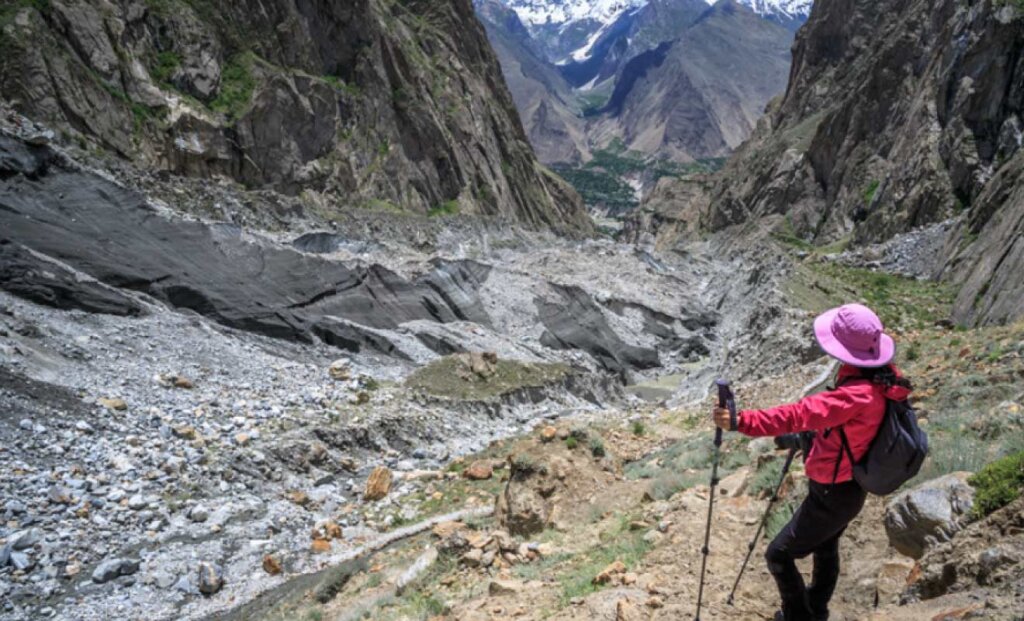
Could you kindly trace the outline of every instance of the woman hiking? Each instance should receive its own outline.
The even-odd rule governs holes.
[[[769,545],[765,559],[781,593],[782,609],[775,617],[776,621],[817,621],[829,619],[828,605],[840,574],[839,539],[864,505],[866,493],[853,478],[853,465],[844,452],[841,437],[844,433],[854,460],[859,461],[867,451],[886,413],[886,399],[901,401],[909,397],[911,386],[891,363],[895,352],[894,340],[884,333],[882,322],[872,310],[859,304],[849,304],[826,312],[814,320],[815,337],[824,351],[841,362],[834,389],[807,397],[795,403],[764,410],[739,411],[733,428],[728,409],[714,408],[713,419],[718,427],[756,437],[816,431],[811,449],[805,456],[809,493],[789,522]],[[812,582],[808,588],[796,566],[795,559],[813,555]]]

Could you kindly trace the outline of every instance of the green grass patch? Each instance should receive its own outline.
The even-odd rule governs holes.
[[[223,114],[232,122],[236,121],[244,114],[251,102],[256,85],[256,80],[252,71],[254,56],[250,51],[232,56],[222,69],[221,82],[216,98],[209,105],[210,109]]]
[[[631,426],[631,430],[634,436],[640,437],[645,435],[647,431],[645,426],[642,421],[634,421]]]
[[[622,561],[628,569],[633,569],[650,550],[650,545],[643,540],[643,531],[629,531],[629,524],[633,518],[627,514],[621,514],[609,519],[609,526],[599,534],[600,544],[596,547],[574,555],[565,571],[559,572],[558,581],[562,589],[560,601],[563,607],[576,597],[584,597],[601,589],[602,585],[593,584],[593,580],[602,570],[615,561]]]
[[[820,312],[845,303],[860,302],[870,307],[878,314],[888,329],[902,331],[931,328],[938,320],[948,318],[955,294],[954,288],[944,283],[914,279],[865,269],[848,267],[829,262],[808,262],[801,264],[787,285],[788,293],[795,304],[813,312]]]
[[[872,180],[869,184],[865,189],[863,193],[863,198],[865,206],[870,205],[874,199],[880,186],[880,181],[876,180]]]
[[[459,205],[457,200],[449,200],[435,206],[428,211],[428,216],[433,217],[456,215],[460,213]]]
[[[181,59],[174,51],[163,51],[157,55],[151,68],[151,74],[154,79],[161,83],[169,83],[174,74],[181,65]]]
[[[969,479],[969,483],[975,488],[974,504],[972,515],[976,518],[981,518],[1009,504],[1020,497],[1024,484],[1024,451],[1003,458],[988,465]]]
[[[437,396],[466,400],[474,400],[492,398],[523,388],[544,386],[564,379],[570,371],[569,365],[558,363],[530,363],[508,360],[498,360],[493,374],[487,377],[480,377],[468,370],[458,356],[447,356],[434,361],[413,373],[406,381],[407,387]]]
[[[579,444],[579,442],[575,436],[569,436],[565,441],[566,446],[569,450],[573,450],[577,448]]]
[[[23,9],[32,8],[44,15],[48,14],[51,8],[49,0],[8,0],[0,4],[0,29],[11,23],[15,18]]]
[[[748,495],[756,497],[770,497],[774,492],[782,473],[784,462],[782,459],[772,459],[764,462],[755,472],[751,477],[747,490]]]

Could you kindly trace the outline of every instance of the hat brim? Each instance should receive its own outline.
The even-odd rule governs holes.
[[[831,329],[832,323],[839,311],[838,307],[825,312],[816,318],[814,322],[814,328],[815,336],[820,346],[826,353],[842,362],[859,367],[881,367],[891,362],[895,354],[895,343],[891,337],[883,333],[880,338],[878,351],[872,352],[847,348],[834,336]]]

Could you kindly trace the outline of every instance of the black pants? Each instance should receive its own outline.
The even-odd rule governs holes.
[[[867,493],[854,481],[832,485],[826,485],[810,481],[808,495],[789,522],[769,545],[766,555],[769,570],[775,579],[782,599],[782,608],[785,621],[820,621],[828,618],[828,604],[834,591],[840,572],[839,540],[849,523],[861,512]],[[796,566],[795,560],[813,554],[813,574],[811,587],[806,587],[802,576]]]

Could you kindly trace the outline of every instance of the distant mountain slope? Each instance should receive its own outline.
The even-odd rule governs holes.
[[[516,13],[496,0],[477,0],[476,5],[477,13],[486,29],[488,37],[501,64],[502,70],[531,143],[540,159],[547,162],[577,162],[589,157],[590,151],[585,132],[585,124],[578,98],[556,68],[544,59],[543,55]]]
[[[782,92],[788,72],[793,25],[803,22],[810,0],[724,0],[712,6],[705,0],[654,0],[590,3],[570,0],[476,0],[478,13],[498,54],[524,124],[540,159],[551,164],[587,161],[593,152],[617,142],[643,156],[674,159],[683,162],[726,155],[746,138],[769,100]]]
[[[780,92],[789,70],[790,34],[784,27],[760,17],[733,0],[723,0],[704,13],[674,41],[634,58],[623,68],[612,97],[594,124],[600,135],[617,135],[633,151],[681,159],[723,156],[741,144],[751,132],[768,101]]]

